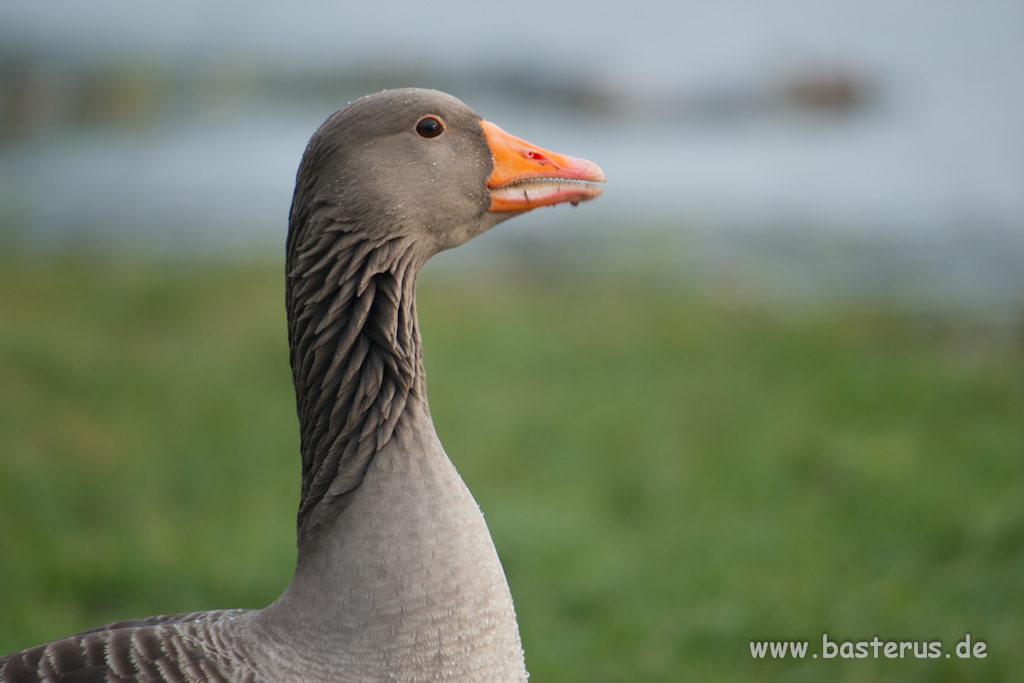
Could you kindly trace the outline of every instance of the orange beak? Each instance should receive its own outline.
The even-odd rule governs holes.
[[[486,184],[491,196],[490,211],[524,211],[539,207],[568,202],[574,205],[598,197],[603,190],[589,182],[605,182],[605,176],[597,165],[589,161],[561,155],[542,149],[509,134],[490,122],[483,120],[480,123],[490,148],[493,160],[493,170]]]

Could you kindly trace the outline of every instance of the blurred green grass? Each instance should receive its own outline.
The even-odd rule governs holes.
[[[799,310],[633,276],[546,272],[427,274],[421,278],[419,301],[432,413],[443,443],[484,510],[513,589],[532,680],[573,681],[936,681],[1007,681],[1024,669],[1024,336],[1019,329],[969,318],[852,306]],[[299,464],[284,322],[282,267],[271,261],[109,259],[21,254],[0,259],[0,652],[12,651],[113,620],[168,612],[266,605],[286,586],[293,564]],[[749,640],[807,640],[815,653],[826,631],[832,640],[942,640],[947,653],[966,631],[989,644],[985,660],[752,660]]]

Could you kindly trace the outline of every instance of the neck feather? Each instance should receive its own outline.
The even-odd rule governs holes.
[[[302,490],[297,522],[301,538],[343,509],[351,491],[360,485],[372,458],[391,438],[410,399],[419,399],[425,404],[425,386],[420,338],[415,308],[415,280],[422,262],[413,240],[407,237],[377,238],[366,236],[349,223],[333,222],[322,229],[290,236],[287,282],[287,306],[291,360],[301,434]]]

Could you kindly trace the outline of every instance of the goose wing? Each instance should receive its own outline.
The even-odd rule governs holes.
[[[159,616],[113,623],[32,648],[0,657],[0,683],[224,683],[233,682],[256,683],[255,672],[228,633],[236,617],[242,614],[242,609]]]

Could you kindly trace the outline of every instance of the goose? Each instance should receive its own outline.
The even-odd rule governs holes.
[[[398,89],[362,97],[334,112],[309,140],[298,169],[289,222],[286,258],[286,306],[291,363],[301,437],[301,496],[297,519],[297,565],[291,582],[277,600],[262,610],[223,610],[135,619],[103,626],[0,658],[0,683],[269,682],[309,683],[349,681],[526,681],[527,674],[511,593],[482,512],[438,441],[428,406],[415,299],[417,273],[431,255],[457,246],[512,217],[538,207],[597,198],[604,175],[595,163],[550,152],[510,135],[450,95],[431,90]]]

